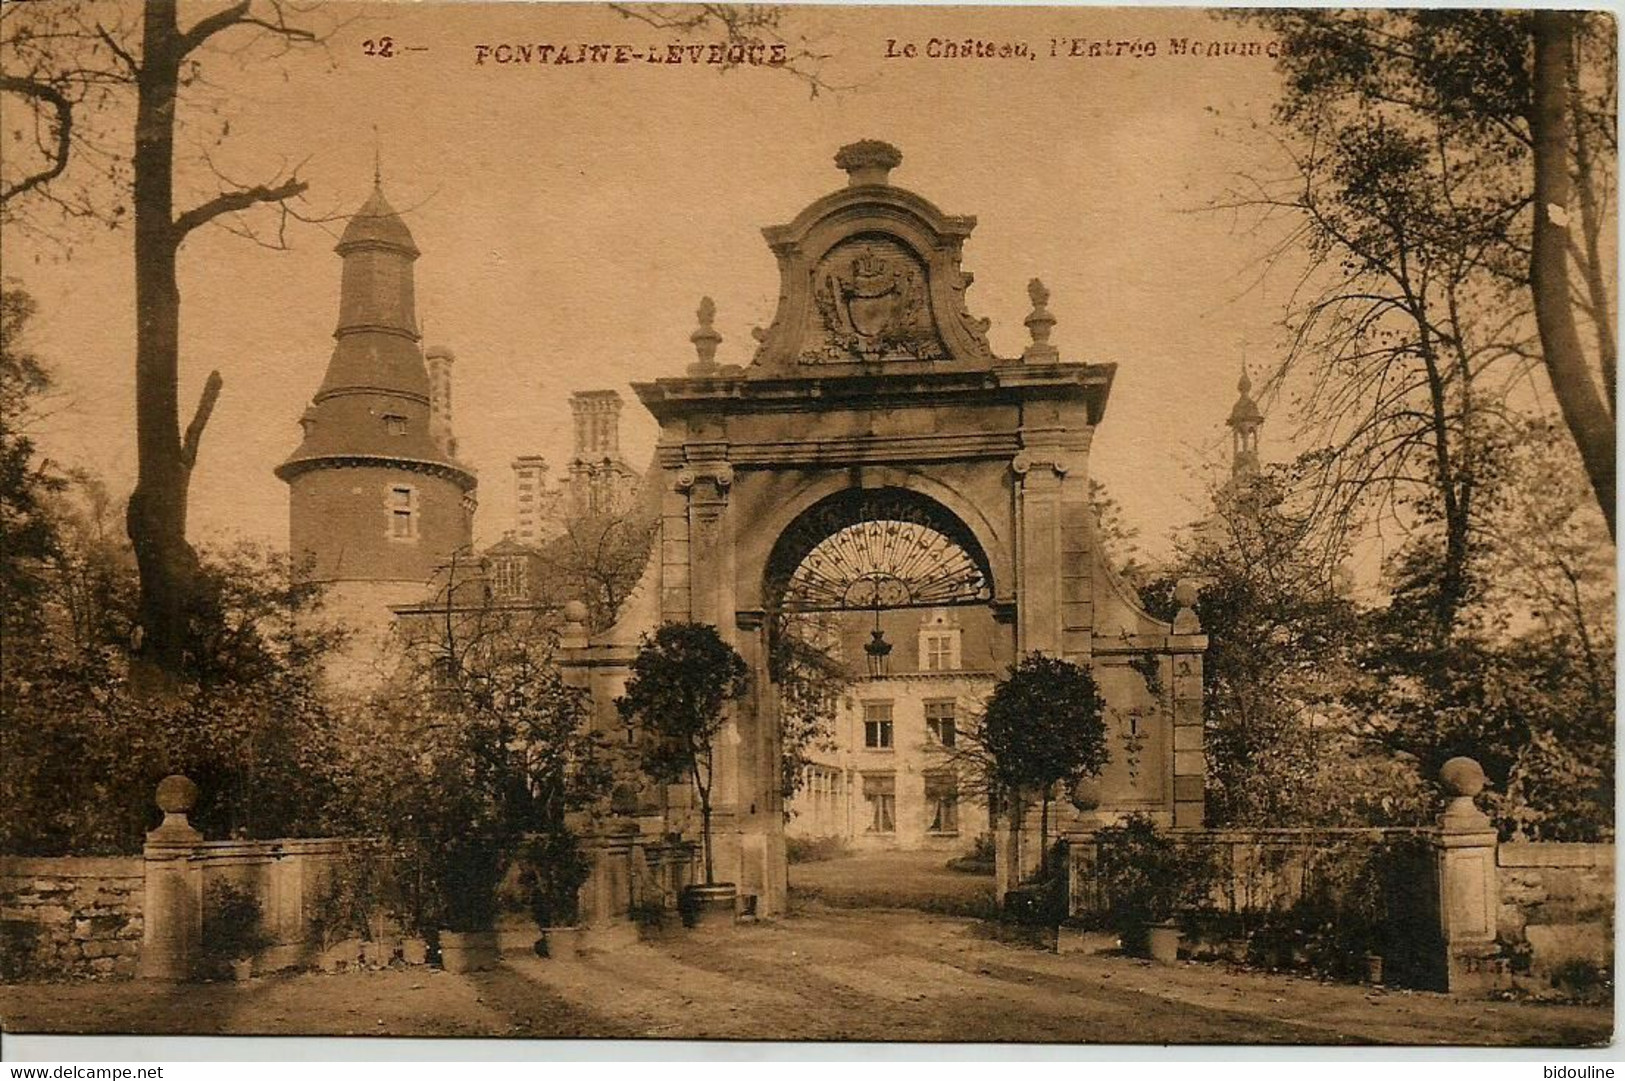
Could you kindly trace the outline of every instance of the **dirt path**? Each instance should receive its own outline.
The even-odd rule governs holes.
[[[518,956],[495,972],[460,976],[423,968],[337,975],[288,974],[237,985],[157,986],[138,982],[0,986],[0,1023],[10,1032],[600,1037],[920,1041],[1162,1042],[1592,1044],[1608,1039],[1612,1019],[1609,1010],[1477,1001],[1423,993],[1392,993],[1204,965],[1161,967],[1119,956],[1057,956],[991,941],[974,920],[913,912],[839,909],[810,905],[800,915],[705,935],[679,931],[662,940],[564,962]]]

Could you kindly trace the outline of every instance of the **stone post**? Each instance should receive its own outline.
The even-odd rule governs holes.
[[[164,778],[156,788],[156,803],[166,816],[160,826],[147,834],[143,853],[145,862],[145,895],[143,907],[143,942],[138,974],[141,978],[178,981],[189,979],[195,974],[202,949],[203,894],[201,865],[195,858],[204,837],[188,823],[187,814],[196,804],[197,786],[181,774]]]
[[[633,875],[633,849],[639,829],[634,822],[610,821],[583,832],[580,841],[582,852],[591,864],[590,875],[578,892],[579,922],[588,941],[597,946],[619,945],[636,939],[636,927],[631,921],[631,908],[635,886]]]
[[[1204,653],[1208,641],[1202,630],[1195,608],[1199,595],[1197,584],[1188,578],[1176,583],[1175,598],[1180,607],[1171,629],[1169,666],[1172,674],[1173,771],[1174,827],[1179,828],[1201,828],[1205,819],[1205,783],[1206,767],[1203,686]]]
[[[1444,989],[1454,993],[1492,990],[1510,983],[1506,963],[1495,957],[1499,894],[1496,862],[1497,834],[1489,819],[1474,803],[1474,797],[1485,787],[1486,779],[1480,764],[1467,756],[1448,760],[1440,770],[1440,779],[1450,799],[1440,819],[1435,841],[1435,865],[1438,889],[1438,912]]]

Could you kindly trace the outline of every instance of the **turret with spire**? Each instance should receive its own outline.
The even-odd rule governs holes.
[[[1251,394],[1252,384],[1244,365],[1237,387],[1239,396],[1226,422],[1233,432],[1233,446],[1232,475],[1239,477],[1255,475],[1259,470],[1258,435],[1265,418]]]
[[[436,412],[416,316],[413,265],[420,253],[407,226],[387,200],[376,166],[372,192],[350,220],[335,249],[343,261],[336,343],[322,381],[300,422],[304,439],[275,473],[290,487],[290,549],[313,579],[341,586],[367,606],[421,601],[429,582],[455,551],[471,543],[474,472],[455,458],[446,400]]]

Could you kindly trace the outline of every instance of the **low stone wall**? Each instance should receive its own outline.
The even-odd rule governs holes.
[[[1216,873],[1210,903],[1219,912],[1240,916],[1285,912],[1298,905],[1321,880],[1337,872],[1336,862],[1377,847],[1421,843],[1430,831],[1414,829],[1258,828],[1254,829],[1185,829],[1169,831],[1168,836],[1180,845],[1204,850]],[[1077,831],[1067,835],[1069,911],[1074,916],[1086,913],[1103,903],[1095,877],[1096,847],[1094,831]]]
[[[140,857],[106,858],[80,857],[0,857],[0,978],[8,980],[78,977],[127,977],[135,974],[143,935],[144,863]]]
[[[315,963],[322,947],[319,921],[328,903],[335,873],[350,851],[351,842],[340,839],[282,839],[278,840],[204,842],[198,845],[192,858],[200,870],[203,902],[202,921],[206,928],[212,919],[211,902],[219,883],[229,883],[253,895],[259,902],[262,928],[273,944],[257,957],[263,971]]]
[[[1573,963],[1588,964],[1600,970],[1613,966],[1614,845],[1553,842],[1506,842],[1499,846],[1496,862],[1501,896],[1497,920],[1498,937],[1519,959],[1517,967],[1539,982],[1548,983]]]

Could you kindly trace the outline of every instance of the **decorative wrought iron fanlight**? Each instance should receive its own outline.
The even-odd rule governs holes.
[[[957,542],[928,524],[892,519],[859,521],[841,528],[815,545],[790,575],[781,603],[788,610],[877,610],[886,608],[925,607],[985,602],[992,596],[986,576],[971,555]]]

